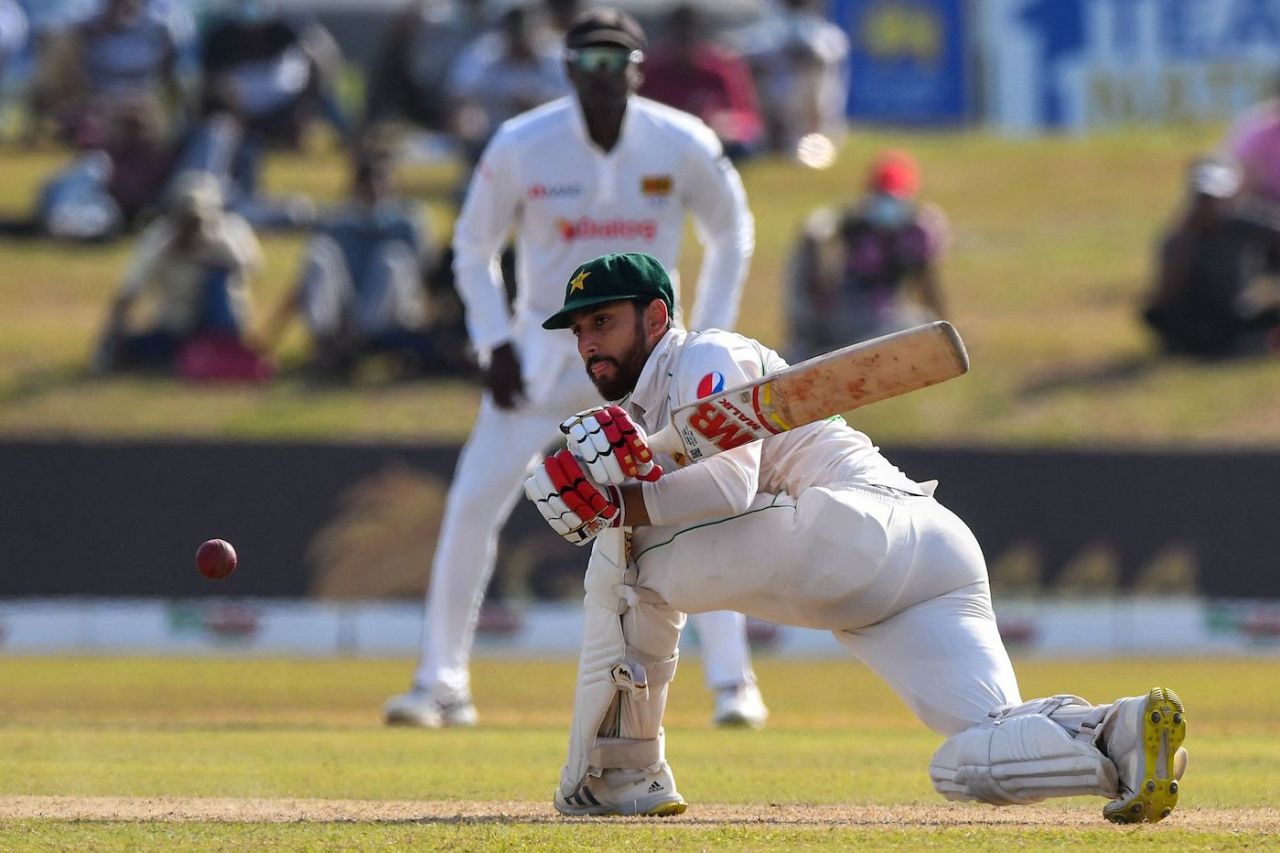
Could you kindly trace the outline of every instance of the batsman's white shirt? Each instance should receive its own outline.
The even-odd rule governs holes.
[[[668,474],[642,488],[652,525],[634,529],[630,556],[637,569],[636,585],[651,590],[673,607],[688,612],[729,609],[785,624],[827,629],[894,687],[926,724],[943,733],[953,733],[985,719],[992,707],[1019,701],[1016,680],[996,628],[982,552],[967,525],[931,497],[932,486],[916,483],[887,461],[866,435],[833,418],[730,450],[682,469],[671,469],[669,458],[659,458]],[[760,343],[732,332],[711,331],[700,334],[671,329],[652,352],[632,394],[621,403],[647,431],[666,426],[673,408],[784,368],[785,360]]]
[[[694,117],[640,97],[630,97],[618,142],[610,152],[603,152],[590,141],[578,100],[570,95],[504,123],[483,154],[454,231],[455,278],[466,307],[471,342],[484,355],[502,342],[513,341],[522,360],[529,399],[539,401],[566,369],[583,372],[572,336],[546,333],[539,324],[562,307],[565,284],[577,265],[609,252],[645,252],[657,258],[674,275],[688,211],[692,215],[705,248],[690,328],[733,328],[742,284],[754,243],[754,226],[740,179],[710,128]],[[511,315],[493,259],[515,227],[518,292]]]

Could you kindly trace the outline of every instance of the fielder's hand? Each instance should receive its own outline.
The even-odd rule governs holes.
[[[662,469],[653,462],[653,455],[647,445],[647,437],[644,432],[620,406],[612,405],[578,413],[561,424],[560,429],[567,437],[568,449],[583,465],[592,478],[598,483],[620,485],[629,479],[653,481],[661,477]]]
[[[500,409],[507,410],[517,409],[525,399],[525,391],[522,375],[521,363],[513,345],[508,342],[500,345],[493,350],[490,363],[484,374],[484,381],[495,403]]]
[[[544,459],[525,483],[525,492],[555,532],[575,545],[582,545],[592,540],[602,529],[621,526],[623,517],[621,494],[615,486],[597,484],[588,477],[572,454],[566,449]]]

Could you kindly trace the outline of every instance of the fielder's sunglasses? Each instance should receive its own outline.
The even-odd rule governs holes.
[[[639,50],[628,51],[624,48],[600,46],[565,50],[566,60],[580,70],[588,72],[608,71],[615,74],[621,71],[629,64],[638,64],[644,61],[644,53]]]

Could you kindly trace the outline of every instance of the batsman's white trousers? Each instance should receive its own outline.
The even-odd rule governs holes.
[[[414,676],[414,686],[430,689],[449,699],[470,696],[469,660],[481,604],[495,565],[499,532],[523,492],[523,482],[551,442],[562,437],[557,426],[573,413],[603,404],[580,364],[552,386],[544,398],[512,411],[498,408],[487,393],[483,397],[473,430],[460,455],[448,495],[427,592],[420,661]],[[695,625],[699,635],[707,684],[712,689],[754,681],[746,639],[744,616],[735,612],[701,613]],[[584,549],[582,562],[584,571],[588,553]]]
[[[984,721],[994,707],[1021,702],[1014,672],[996,627],[983,555],[968,526],[934,499],[868,485],[805,489],[798,500],[785,495],[760,494],[747,512],[729,518],[681,527],[639,528],[633,540],[632,555],[638,566],[637,586],[648,588],[672,606],[688,612],[727,608],[779,623],[832,630],[837,639],[886,681],[928,727],[947,736]]]

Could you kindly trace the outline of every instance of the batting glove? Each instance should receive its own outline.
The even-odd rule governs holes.
[[[655,464],[644,432],[620,406],[612,405],[578,413],[561,424],[560,428],[567,438],[568,449],[582,464],[591,477],[598,483],[620,485],[630,479],[653,481],[661,476],[662,468]]]
[[[525,482],[525,492],[554,531],[573,544],[581,546],[589,542],[603,529],[621,526],[623,522],[623,506],[620,490],[614,485],[598,485],[584,472],[577,459],[566,449],[546,458]]]

